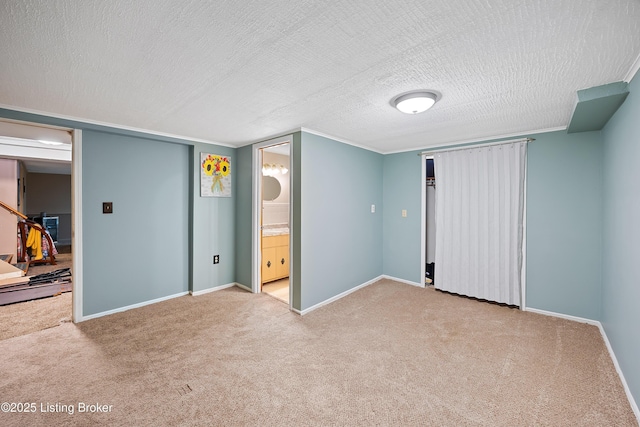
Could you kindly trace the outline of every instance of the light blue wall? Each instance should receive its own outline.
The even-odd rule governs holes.
[[[563,131],[533,135],[537,140],[528,145],[527,226],[527,291],[526,306],[595,320],[600,319],[601,309],[602,182],[602,144],[600,131],[569,134]]]
[[[84,250],[83,254],[85,278],[83,294],[85,316],[191,290],[197,291],[235,282],[235,194],[230,198],[200,198],[199,167],[200,152],[228,155],[232,157],[232,185],[235,192],[235,149],[105,126],[0,108],[0,117],[16,120],[79,129],[83,130],[83,181]],[[155,231],[165,228],[165,209],[182,226],[181,236],[188,240],[167,245],[166,240],[160,243],[149,237],[153,247],[145,249],[138,238],[134,243],[115,230],[122,217],[118,214],[122,206],[136,214],[129,219],[145,218],[140,227]],[[123,273],[116,268],[97,278],[102,267],[97,266],[97,255],[108,254],[109,263],[115,263],[114,256],[121,260],[136,259],[138,271],[132,277],[147,285],[143,288],[129,286],[117,296],[104,296],[96,284],[121,281]],[[150,278],[163,271],[172,271],[164,276],[175,278],[175,283],[149,283],[142,273],[151,272]],[[94,217],[95,208],[101,210],[101,201],[114,201],[114,213],[110,220],[100,214]],[[109,236],[95,235],[88,228],[96,224],[101,227],[110,225],[107,221],[113,221]],[[179,175],[165,183],[165,171],[178,171]],[[164,251],[170,256],[156,256],[156,248],[162,244],[166,246]],[[211,259],[216,254],[220,254],[220,264],[214,266]],[[100,198],[100,206],[87,205],[96,197]],[[183,220],[178,212],[186,206],[187,217]],[[91,170],[92,165],[99,165],[97,170]],[[142,188],[136,183],[149,183]],[[185,271],[184,256],[188,260]],[[123,267],[128,273],[130,267]]]
[[[599,132],[568,135],[563,131],[534,135],[536,141],[528,145],[527,242],[527,306],[596,320],[600,317],[601,238],[601,205],[602,199],[601,176],[601,162],[602,146]],[[421,283],[421,247],[420,224],[422,164],[417,151],[386,155],[384,159],[384,201],[383,246],[384,274],[417,283]],[[407,209],[408,216],[403,219],[400,212]]]
[[[236,184],[235,188],[236,192],[235,197],[236,202],[235,229],[236,260],[235,267],[235,281],[249,288],[252,286],[251,276],[252,268],[252,170],[252,159],[253,147],[249,145],[240,148],[236,150]]]
[[[640,397],[640,335],[638,327],[640,323],[640,180],[640,79],[637,74],[629,85],[630,93],[625,102],[610,120],[603,130],[604,148],[604,220],[602,316],[602,323],[632,394],[637,402]]]
[[[84,314],[89,315],[188,291],[189,264],[188,249],[189,197],[189,151],[188,146],[86,130],[83,135],[83,218],[84,280],[83,292]],[[102,214],[102,202],[113,202],[113,214]]]
[[[192,290],[196,292],[235,282],[235,193],[237,189],[236,178],[238,174],[235,155],[236,149],[201,143],[193,143],[193,150],[192,169],[193,195],[193,244],[192,248],[193,256],[193,283]],[[232,197],[200,197],[200,157],[201,153],[229,156],[231,164],[231,175]],[[213,265],[213,255],[220,255],[220,264]]]
[[[421,279],[421,216],[422,166],[418,151],[385,155],[383,163],[383,226],[382,230],[383,242],[383,271],[385,275],[420,284],[425,279]],[[407,210],[407,216],[402,218],[402,210]]]
[[[294,171],[299,170],[300,185],[299,192],[294,178],[294,197],[300,197],[300,260],[301,310],[306,309],[382,275],[382,236],[382,177],[383,155],[315,135],[303,132],[299,149],[299,167],[296,158],[297,145],[294,140]],[[376,214],[370,211],[372,203],[377,206]]]

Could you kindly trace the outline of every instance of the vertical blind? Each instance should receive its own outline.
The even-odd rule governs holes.
[[[436,268],[435,287],[441,290],[502,303],[521,306],[521,273],[523,258],[522,246],[523,241],[524,188],[527,142],[522,141],[508,144],[439,152],[435,156],[435,174],[438,184],[436,192],[436,237],[435,262]]]

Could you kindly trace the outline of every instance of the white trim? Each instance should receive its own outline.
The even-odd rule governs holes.
[[[237,283],[234,283],[235,286],[243,290],[250,292],[252,292],[252,290],[251,288],[244,285],[236,282]]]
[[[139,303],[106,311],[90,315],[83,318],[83,320],[88,320],[97,318],[105,316],[138,308],[176,298],[184,296],[189,295],[189,291],[186,291],[175,294]]]
[[[225,289],[238,285],[234,282],[226,284],[222,285],[221,285],[206,289],[197,291],[189,291],[189,293],[193,296],[197,296],[217,291]]]
[[[640,69],[640,54],[636,59],[627,73],[623,81],[627,83],[630,83],[632,79],[633,79]]]
[[[10,123],[42,128],[49,129],[58,130],[67,132],[71,135],[74,129],[69,127],[60,126],[41,123],[7,118],[1,117],[0,122]],[[18,107],[13,107],[7,106],[3,104],[0,104],[0,108],[4,108],[16,111],[21,111],[16,109]]]
[[[527,307],[527,181],[529,158],[529,150],[527,150],[527,157],[524,163],[524,205],[522,209],[522,263],[522,270],[520,270],[520,310],[526,311]]]
[[[217,145],[225,147],[237,148],[237,145],[223,143],[197,138],[161,132],[135,127],[122,125],[83,118],[53,113],[45,111],[13,106],[5,104],[0,104],[0,108],[27,113],[32,114],[48,116],[49,117],[89,124],[142,133],[152,135],[183,140],[190,142],[197,142]]]
[[[83,261],[82,194],[82,130],[75,128],[72,132],[72,189],[71,193],[72,201],[72,268],[73,272],[72,299],[72,317],[74,324],[86,320],[83,314]]]
[[[640,410],[630,390],[620,366],[618,362],[612,347],[609,341],[603,326],[600,322],[597,322],[597,325],[600,331],[613,363],[617,373],[618,373],[629,402],[638,422],[640,425]]]
[[[427,231],[426,227],[427,217],[427,212],[426,205],[427,199],[426,194],[427,190],[426,181],[426,164],[427,156],[423,154],[420,158],[421,164],[421,209],[420,239],[421,243],[420,250],[420,257],[421,261],[420,268],[420,276],[422,284],[421,287],[425,287],[426,269],[426,246],[427,242],[426,235]]]
[[[523,195],[524,199],[523,204],[523,215],[522,246],[521,251],[522,255],[521,278],[521,282],[520,309],[524,311],[526,308],[526,284],[527,250],[527,206],[528,164],[528,149],[527,149],[525,162],[524,185]]]
[[[246,142],[244,142],[236,148],[241,148],[247,146],[249,146],[260,143],[277,139],[283,138],[287,136],[290,136],[297,132],[301,132],[302,128],[294,128],[284,132],[279,132],[275,134],[262,138],[256,139]]]
[[[598,326],[600,322],[593,320],[585,318],[553,312],[528,307],[523,311],[554,317],[556,317],[581,323],[586,323],[591,325]]]
[[[289,179],[291,184],[294,166],[292,161],[293,157],[293,135],[289,134],[272,139],[253,144],[252,147],[252,277],[251,292],[256,293],[260,293],[261,274],[261,251],[259,246],[260,240],[261,193],[262,183],[261,177],[262,163],[262,149],[279,144],[289,143],[290,153]],[[290,283],[289,290],[290,294],[289,305],[291,307],[293,301],[292,296],[292,268],[293,254],[291,245],[293,232],[292,213],[292,209],[290,208],[290,221],[289,246],[290,250],[289,265],[289,271]],[[290,184],[290,207],[293,206],[293,192]]]
[[[386,154],[383,152],[364,145],[360,144],[341,138],[317,131],[307,128],[301,127],[299,131],[326,138],[362,149],[380,154]]]
[[[393,154],[417,151],[420,150],[426,152],[437,149],[439,147],[446,147],[453,148],[459,145],[468,144],[468,148],[472,148],[472,144],[478,144],[483,142],[516,137],[525,138],[529,135],[562,131],[567,129],[567,125],[531,131],[514,133],[488,137],[464,140],[448,142],[432,146],[419,147],[410,149],[405,149],[394,151],[382,152],[382,154]],[[504,141],[495,141],[499,143]]]
[[[304,315],[321,307],[328,304],[336,301],[354,292],[372,284],[384,278],[384,276],[379,276],[377,277],[357,286],[328,299],[303,310],[298,310],[291,307],[291,311],[301,315]]]
[[[409,285],[422,288],[423,288],[427,287],[423,284],[395,277],[386,275],[383,275],[379,276],[379,279],[385,279],[390,280]]]
[[[444,152],[458,151],[472,149],[488,147],[493,146],[510,144],[520,142],[531,142],[536,140],[532,138],[528,138],[524,137],[524,138],[513,139],[509,140],[504,140],[475,145],[453,146],[448,145],[442,146],[436,146],[429,149],[418,154],[420,156],[426,157],[437,153]]]
[[[527,308],[526,311],[548,316],[561,318],[564,319],[597,326],[599,330],[619,377],[621,381],[630,405],[638,422],[640,423],[640,411],[631,392],[615,355],[614,351],[609,341],[603,326],[599,321],[564,314],[531,308]]]
[[[294,225],[295,223],[293,211],[294,211],[294,202],[293,179],[294,173],[298,173],[295,168],[294,159],[294,152],[293,135],[289,135],[291,139],[289,143],[289,232],[290,230],[289,237],[289,308],[291,309],[293,305],[294,297],[293,287],[295,275],[293,269],[295,257],[293,246]]]

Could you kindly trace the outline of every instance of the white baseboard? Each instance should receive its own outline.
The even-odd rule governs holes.
[[[616,370],[621,380],[624,389],[632,409],[634,413],[639,424],[640,424],[640,411],[629,388],[611,345],[609,341],[603,326],[599,321],[597,326],[598,326],[606,346],[608,350]]]
[[[236,282],[234,285],[239,288],[249,292],[253,292],[251,288],[244,285]]]
[[[575,321],[581,323],[585,323],[596,326],[600,326],[600,322],[595,320],[558,313],[527,307],[526,307],[523,311],[531,312],[548,316],[562,318],[568,320]]]
[[[171,295],[131,305],[90,315],[86,316],[82,316],[78,321],[79,322],[97,318],[121,312],[153,304],[175,298],[181,297],[189,294],[189,292],[182,292],[175,294]]]
[[[197,291],[190,291],[189,293],[193,296],[197,296],[213,292],[232,287],[238,285],[234,282],[226,284],[222,285],[221,285],[206,289]]]
[[[386,279],[406,284],[413,286],[424,288],[425,286],[424,284],[420,284],[420,283],[398,278],[391,276],[386,275],[382,275],[381,277],[380,275],[380,279]]]
[[[382,279],[384,276],[379,276],[355,287],[348,290],[328,299],[303,310],[298,310],[291,307],[291,311],[301,315],[304,315],[323,306],[338,300],[356,291],[372,284]]]
[[[561,318],[597,326],[600,332],[619,377],[621,381],[631,407],[640,425],[640,411],[636,402],[629,388],[623,373],[618,362],[613,349],[609,341],[601,322],[594,320],[568,315],[531,308],[526,308],[527,311],[544,315]]]

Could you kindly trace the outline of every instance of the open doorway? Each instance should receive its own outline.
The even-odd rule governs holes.
[[[424,181],[425,186],[424,191],[426,216],[425,221],[425,272],[424,279],[425,285],[429,286],[434,284],[435,276],[435,254],[436,236],[435,205],[436,180],[435,175],[434,160],[434,156],[428,156],[424,159],[426,171],[426,175]]]
[[[252,193],[252,292],[257,293],[265,292],[285,303],[291,308],[293,299],[292,273],[293,255],[291,244],[294,230],[292,220],[293,193],[292,182],[293,153],[292,148],[293,135],[287,135],[252,145],[253,188]]]
[[[72,204],[72,145],[74,132],[70,129],[2,119],[0,123],[0,160],[3,164],[3,176],[6,180],[0,200],[9,208],[3,210],[3,218],[8,222],[7,227],[3,225],[0,239],[3,245],[1,251],[12,267],[22,270],[23,276],[4,281],[2,290],[5,297],[1,306],[5,328],[4,338],[25,334],[47,327],[56,326],[61,322],[72,320]],[[30,234],[37,235],[33,230],[41,230],[42,244],[27,248],[25,244]],[[31,243],[40,240],[34,238]]]
[[[290,305],[290,244],[290,173],[290,142],[286,142],[266,147],[260,149],[262,155],[260,212],[260,260],[260,279],[261,291]]]

